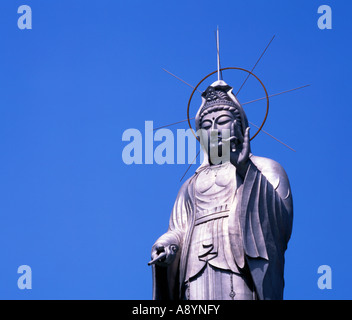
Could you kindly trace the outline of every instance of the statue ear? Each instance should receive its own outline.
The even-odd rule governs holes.
[[[240,128],[240,124],[242,124],[236,119],[235,118],[233,125],[234,131],[234,135],[239,142],[242,143],[243,143],[244,139],[244,136],[242,132],[242,128]]]
[[[236,127],[236,119],[234,119],[231,126],[230,131],[230,135],[231,137],[236,136],[235,125]]]
[[[205,104],[206,103],[206,99],[202,96],[202,102],[200,108],[199,108],[195,118],[196,131],[198,131],[200,128],[200,112]]]

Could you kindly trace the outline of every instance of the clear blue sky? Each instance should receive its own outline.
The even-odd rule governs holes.
[[[347,1],[192,1],[171,1],[5,0],[0,3],[0,256],[0,299],[151,299],[151,270],[147,265],[152,244],[167,229],[169,216],[187,165],[125,165],[122,160],[122,151],[127,143],[122,141],[122,133],[130,127],[144,131],[144,121],[151,120],[157,126],[185,119],[187,102],[192,90],[160,69],[165,68],[192,84],[216,69],[214,29],[220,28],[221,61],[223,67],[233,66],[251,69],[274,34],[275,39],[255,70],[271,94],[307,84],[311,87],[271,99],[269,119],[263,128],[298,151],[293,152],[262,133],[252,143],[253,154],[272,158],[281,163],[290,178],[294,199],[294,227],[286,256],[285,299],[351,299],[351,195],[351,80],[351,60],[352,4]],[[20,30],[17,26],[17,8],[24,3],[32,8],[33,30]],[[33,277],[32,290],[18,290],[17,285],[17,267],[25,264],[32,268]],[[319,30],[317,8],[324,4],[331,5],[333,12],[333,30]],[[329,265],[332,269],[332,290],[320,290],[317,285],[319,265]],[[261,97],[263,93],[254,80],[250,79],[237,98],[243,102]],[[259,102],[246,106],[250,121],[259,123],[265,113],[265,103]],[[224,72],[224,79],[235,88],[242,82],[244,74]],[[199,95],[194,98],[191,114],[195,113],[200,100]],[[198,166],[193,166],[186,176],[191,175]],[[185,123],[176,128],[188,128]]]

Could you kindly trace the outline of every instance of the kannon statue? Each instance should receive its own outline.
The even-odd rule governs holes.
[[[247,117],[240,103],[232,92],[232,88],[223,81],[219,80],[208,87],[202,95],[202,102],[195,119],[197,132],[204,152],[204,161],[192,176],[182,186],[178,194],[170,217],[168,231],[154,243],[151,254],[153,269],[153,299],[182,300],[231,300],[283,299],[284,279],[284,254],[291,235],[293,215],[292,197],[288,178],[282,166],[273,160],[253,155],[250,146],[250,135]]]

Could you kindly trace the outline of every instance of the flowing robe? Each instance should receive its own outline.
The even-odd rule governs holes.
[[[291,234],[293,217],[292,198],[288,178],[283,168],[276,161],[251,155],[246,175],[243,180],[237,174],[232,178],[237,180],[237,191],[233,201],[228,219],[228,229],[232,256],[240,271],[248,269],[254,285],[257,299],[282,299],[284,284],[284,254]],[[156,243],[165,245],[176,244],[179,248],[175,260],[167,267],[153,265],[153,299],[177,300],[183,298],[183,293],[187,268],[189,262],[189,249],[195,224],[195,189],[194,185],[197,175],[205,168],[201,166],[194,175],[183,184],[176,199],[170,218],[168,231],[159,238]]]

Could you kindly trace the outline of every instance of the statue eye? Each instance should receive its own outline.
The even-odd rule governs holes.
[[[226,119],[228,120],[224,120],[218,121],[219,126],[220,125],[223,125],[229,123],[230,121],[230,119]]]
[[[220,125],[224,125],[228,123],[233,119],[227,116],[221,116],[221,117],[217,119],[217,124]]]
[[[211,128],[212,124],[211,121],[207,120],[205,121],[203,121],[201,127],[207,130]]]

